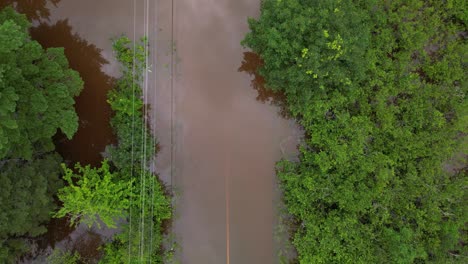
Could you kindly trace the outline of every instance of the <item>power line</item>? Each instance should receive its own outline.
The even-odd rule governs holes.
[[[145,73],[144,74],[143,84],[144,88],[143,97],[144,97],[143,104],[142,125],[141,130],[142,135],[143,154],[141,157],[142,161],[141,162],[140,187],[140,203],[141,209],[140,213],[139,240],[139,256],[141,261],[143,261],[144,251],[144,243],[145,207],[145,193],[146,183],[145,185],[146,177],[146,142],[147,130],[146,132],[147,124],[146,114],[147,112],[147,76],[148,64],[147,55],[148,47],[147,43],[148,41],[146,33],[147,31],[147,5],[148,1],[145,1],[143,11],[144,9],[144,44],[144,56],[145,54],[144,69]]]
[[[135,73],[136,53],[135,49],[136,41],[136,0],[133,0],[133,49],[132,72],[132,135],[131,142],[132,140],[131,153],[131,179],[133,181],[134,150],[134,120],[135,114],[134,116],[135,102]],[[130,196],[129,217],[129,233],[128,238],[129,236],[128,243],[128,261],[130,264],[131,258],[131,247],[132,223],[132,214],[133,192],[133,182],[131,181],[131,191],[132,195]]]
[[[149,254],[150,258],[150,263],[152,262],[151,255],[152,257],[153,249],[153,242],[154,220],[154,190],[155,172],[154,175],[151,175],[151,218],[150,227],[151,225],[150,234],[150,250]],[[156,140],[157,142],[156,135],[156,115],[153,116],[154,123],[152,127],[153,137],[153,154],[152,152],[153,160],[153,171],[155,171],[156,165]],[[156,90],[157,86],[156,77],[155,76],[155,81],[153,83],[155,88],[154,91],[153,107],[152,107],[155,111],[156,107],[156,98],[157,100]],[[157,50],[156,43],[156,37],[158,36],[155,36],[152,47]],[[155,19],[157,19],[156,13],[157,14],[156,9],[157,3],[154,3],[155,11],[154,9]],[[157,64],[156,66],[157,61],[153,64],[155,64],[155,70],[157,66]],[[157,25],[157,21],[156,20],[155,26]],[[153,52],[154,55],[157,52]],[[156,74],[152,75],[156,76]]]
[[[175,153],[174,148],[175,150],[174,133],[174,49],[175,45],[174,38],[174,0],[171,0],[171,56],[170,60],[171,68],[170,75],[171,81],[170,79],[171,91],[171,129],[170,127],[171,133],[170,138],[171,150],[170,167],[171,165],[170,172],[170,177],[171,191],[174,196],[174,167]],[[174,218],[172,220],[171,228],[174,228]],[[173,238],[171,235],[171,247],[174,243]],[[175,203],[174,198],[172,198],[172,202],[173,208]]]
[[[146,179],[148,175],[147,154],[147,142],[148,130],[147,132],[148,124],[148,74],[149,68],[148,64],[149,54],[149,0],[145,0],[145,30],[144,34],[146,39],[145,46],[145,67],[144,95],[144,117],[144,131],[145,129],[144,138],[144,162],[143,166],[145,171],[142,185],[143,189],[143,193],[142,222],[142,235],[141,233],[142,241],[142,258],[145,259],[144,251],[145,235],[145,225],[146,221],[145,217],[146,205],[146,194],[147,190],[146,183]]]

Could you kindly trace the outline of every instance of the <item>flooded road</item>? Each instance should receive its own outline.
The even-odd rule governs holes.
[[[237,263],[242,264],[275,263],[276,259],[274,236],[274,225],[277,218],[275,208],[276,191],[275,163],[284,155],[293,155],[299,132],[293,121],[283,119],[278,113],[280,108],[255,100],[260,94],[250,86],[253,77],[244,72],[239,72],[244,56],[240,42],[247,31],[247,17],[256,17],[259,12],[260,0],[176,0],[172,2],[159,2],[158,20],[159,34],[158,46],[165,46],[172,37],[174,51],[172,56],[158,53],[157,68],[172,62],[173,78],[166,76],[162,70],[158,72],[155,110],[158,136],[161,144],[158,166],[162,176],[173,185],[176,193],[174,230],[181,249],[178,256],[181,263]]]
[[[34,22],[33,37],[46,47],[64,46],[72,68],[79,71],[86,84],[85,90],[77,100],[76,108],[80,118],[80,130],[72,141],[62,141],[58,150],[70,160],[98,164],[105,146],[114,140],[107,120],[111,114],[104,97],[112,85],[113,78],[118,76],[118,66],[113,57],[110,38],[126,33],[131,39],[143,36],[146,22],[151,47],[150,58],[151,70],[145,100],[151,106],[152,124],[161,146],[155,168],[162,179],[174,192],[175,217],[172,229],[179,247],[176,258],[180,263],[209,264],[213,263],[252,264],[275,263],[278,246],[275,242],[274,229],[278,218],[276,210],[278,194],[274,169],[276,161],[283,157],[293,158],[300,133],[293,120],[284,119],[280,114],[281,110],[277,105],[277,95],[273,95],[273,104],[268,103],[269,94],[259,88],[259,77],[251,75],[259,60],[239,45],[247,30],[247,18],[259,15],[260,0],[98,0],[53,0],[35,10],[27,10],[33,18],[42,14],[48,16]],[[71,241],[83,231],[76,231],[70,235],[55,235],[65,241]]]

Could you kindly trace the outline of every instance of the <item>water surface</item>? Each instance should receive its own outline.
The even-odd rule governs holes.
[[[162,147],[158,165],[163,177],[169,179],[178,194],[175,204],[176,218],[174,228],[180,247],[179,258],[182,263],[240,263],[245,264],[274,263],[276,259],[274,236],[274,227],[277,219],[275,202],[277,198],[276,178],[274,168],[277,160],[294,152],[299,132],[293,120],[287,120],[279,116],[280,108],[255,99],[263,96],[250,86],[253,77],[241,70],[245,50],[239,45],[247,30],[247,17],[258,16],[260,0],[179,0],[171,2],[159,2],[162,17],[158,21],[164,39],[173,39],[174,53],[170,58],[165,54],[158,54],[158,65],[172,62],[173,75],[158,72],[156,95],[156,130],[164,129],[160,138]]]

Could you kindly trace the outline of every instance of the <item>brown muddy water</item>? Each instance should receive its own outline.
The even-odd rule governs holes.
[[[159,46],[168,49],[166,40],[172,40],[174,54],[157,53],[157,60],[156,105],[156,126],[161,147],[157,164],[161,175],[174,187],[176,194],[174,231],[181,250],[177,253],[180,263],[224,263],[243,264],[276,263],[278,248],[275,242],[274,228],[278,218],[276,208],[278,194],[274,166],[281,157],[293,157],[301,133],[292,120],[286,120],[279,115],[279,107],[255,99],[269,96],[259,94],[255,86],[251,87],[252,77],[248,73],[250,59],[244,60],[244,50],[239,43],[248,31],[247,17],[256,17],[259,13],[260,0],[174,0],[173,2],[160,1],[158,10]],[[172,63],[173,75],[165,73],[162,66]]]
[[[161,147],[156,163],[156,169],[162,179],[176,194],[174,199],[175,217],[172,229],[177,247],[175,263],[214,264],[222,263],[245,264],[276,264],[281,245],[275,242],[275,227],[278,221],[277,207],[279,196],[274,168],[275,162],[282,158],[294,158],[301,133],[294,121],[283,118],[279,104],[282,96],[268,93],[262,87],[262,80],[254,73],[261,61],[238,44],[248,30],[247,17],[257,17],[261,0],[149,0],[145,10],[145,0],[47,0],[9,1],[14,2],[35,21],[31,32],[34,38],[47,47],[63,46],[72,68],[79,71],[86,84],[84,91],[77,100],[76,108],[80,118],[80,129],[72,141],[66,141],[58,135],[59,151],[71,162],[99,164],[104,146],[114,141],[108,122],[110,112],[104,97],[110,88],[114,77],[118,77],[118,66],[113,58],[110,38],[122,34],[137,38],[143,35],[145,14],[148,14],[151,71],[145,99],[152,107],[152,123]],[[45,247],[81,248],[79,252],[91,259],[97,259],[96,246],[111,235],[112,231],[87,230],[83,227],[68,229],[64,223],[53,221],[44,239]]]

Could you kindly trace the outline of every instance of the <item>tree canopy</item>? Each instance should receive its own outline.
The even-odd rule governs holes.
[[[286,93],[289,109],[306,131],[306,141],[300,148],[300,162],[280,161],[278,171],[289,212],[296,218],[298,224],[293,239],[300,263],[442,263],[466,259],[463,234],[468,212],[466,204],[466,168],[460,168],[450,173],[444,169],[447,161],[456,153],[462,153],[466,161],[467,149],[459,147],[461,142],[466,141],[467,121],[466,79],[467,65],[467,1],[375,0],[266,0],[262,2],[260,19],[249,19],[250,31],[242,43],[261,56],[264,62],[260,72],[265,78],[268,88]]]
[[[50,218],[50,212],[56,208],[53,197],[62,184],[59,177],[61,157],[55,153],[52,138],[60,128],[70,139],[78,128],[78,118],[74,110],[74,96],[78,95],[83,85],[78,73],[68,68],[68,62],[61,48],[44,49],[35,41],[31,40],[28,31],[30,24],[24,15],[17,14],[11,7],[0,10],[0,191],[0,262],[5,263],[13,262],[17,256],[27,249],[24,238],[38,236],[46,231],[45,225]]]
[[[33,237],[46,232],[45,224],[50,218],[50,212],[54,210],[56,206],[53,196],[62,185],[62,181],[59,178],[61,157],[56,154],[49,154],[29,162],[25,161],[21,162],[11,161],[0,161],[0,236],[0,261],[7,259],[13,261],[17,254],[25,249],[25,245],[21,237]]]
[[[37,41],[32,41],[27,31],[30,25],[25,16],[16,13],[12,8],[8,7],[0,12],[0,119],[0,159],[7,157],[14,158],[31,159],[34,152],[38,150],[44,152],[53,150],[54,146],[51,139],[59,129],[70,139],[78,128],[78,118],[74,109],[74,97],[78,95],[83,87],[83,83],[77,72],[69,68],[67,60],[63,52],[63,48],[51,48],[44,50]]]
[[[65,173],[63,179],[69,184],[58,191],[58,199],[64,204],[54,216],[58,218],[68,216],[72,225],[79,223],[83,223],[90,227],[94,224],[100,227],[99,218],[108,228],[116,228],[116,220],[123,217],[129,206],[129,199],[131,195],[131,188],[132,180],[126,181],[117,180],[115,175],[109,171],[109,165],[106,159],[99,168],[92,168],[88,165],[84,167],[79,164],[75,165],[76,174],[62,163],[62,167]]]

